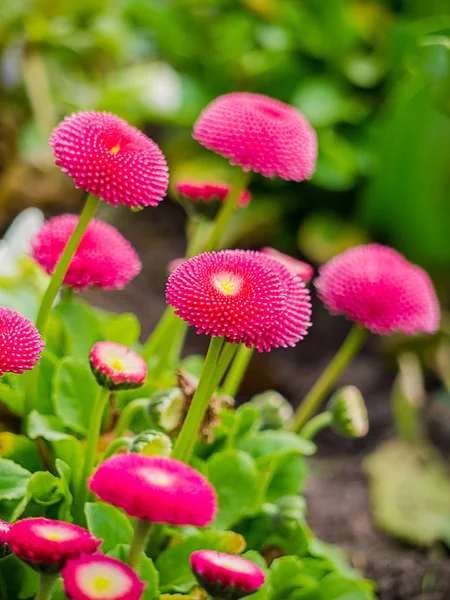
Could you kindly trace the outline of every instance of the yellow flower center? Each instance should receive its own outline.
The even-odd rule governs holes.
[[[111,362],[110,367],[116,370],[123,371],[124,369],[123,365],[119,359],[115,359]]]
[[[116,155],[120,150],[120,145],[116,145],[112,147],[110,151],[112,153],[110,154]]]
[[[95,580],[94,586],[96,591],[104,591],[108,589],[111,583],[107,578],[102,576],[98,576]]]

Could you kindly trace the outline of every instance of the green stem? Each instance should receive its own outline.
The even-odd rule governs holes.
[[[100,435],[103,415],[109,396],[109,390],[105,388],[101,387],[98,394],[92,410],[90,421],[90,425],[87,439],[85,455],[84,466],[81,478],[79,482],[77,494],[74,499],[74,521],[78,524],[84,524],[84,506],[88,496],[87,480],[94,468],[96,452]]]
[[[350,331],[344,342],[330,363],[322,373],[319,378],[298,407],[294,416],[294,422],[293,429],[298,432],[314,414],[319,408],[328,393],[339,376],[361,347],[368,333],[366,329],[362,328],[355,324]]]
[[[35,600],[50,600],[53,594],[54,589],[58,578],[58,574],[50,574],[40,573],[39,577],[39,581],[38,590]]]
[[[212,337],[210,343],[198,385],[193,398],[187,415],[176,441],[174,449],[172,453],[172,457],[187,463],[190,461],[197,436],[199,430],[211,397],[209,391],[217,364],[220,352],[224,343],[224,339],[220,337]]]
[[[205,219],[201,217],[196,217],[191,220],[191,226],[192,232],[189,238],[189,240],[185,255],[186,259],[192,258],[192,257],[201,252],[204,245],[204,240],[206,235],[208,231],[211,227],[211,223]]]
[[[318,432],[327,427],[333,422],[333,416],[330,412],[326,411],[317,415],[308,421],[304,427],[300,431],[300,436],[305,439],[309,440],[313,439]]]
[[[238,349],[238,345],[234,343],[225,343],[222,351],[218,360],[216,369],[213,377],[211,381],[211,395],[219,386],[222,379]]]
[[[239,175],[230,192],[226,198],[214,222],[212,231],[206,244],[204,251],[211,251],[220,249],[223,238],[226,228],[238,205],[239,199],[242,193],[248,185],[250,178],[250,172],[245,173],[240,170]]]
[[[112,442],[108,447],[104,454],[102,458],[102,463],[108,458],[115,454],[118,449],[125,447],[128,449],[130,448],[132,442],[132,438],[126,437],[120,437]]]
[[[128,564],[133,570],[138,570],[140,563],[142,554],[145,552],[147,542],[151,528],[151,522],[145,520],[137,519],[131,544],[128,557]]]
[[[149,405],[149,400],[145,398],[141,398],[132,401],[124,408],[120,416],[116,425],[115,431],[116,437],[121,437],[129,427],[133,419],[137,412],[142,411],[147,413],[147,409]]]
[[[171,306],[167,306],[161,318],[144,345],[142,352],[142,356],[147,363],[151,357],[155,354],[161,340],[167,337],[166,332],[175,318],[173,312],[174,310]]]
[[[101,200],[91,195],[88,195],[77,225],[71,237],[68,242],[52,276],[47,289],[42,299],[36,321],[36,326],[44,338],[48,318],[57,294],[62,284],[72,259],[77,249],[85,231],[89,223],[94,216]]]
[[[222,389],[223,393],[232,397],[235,397],[238,391],[250,361],[253,354],[253,348],[249,349],[244,344],[240,344],[235,358],[232,364],[223,386]]]

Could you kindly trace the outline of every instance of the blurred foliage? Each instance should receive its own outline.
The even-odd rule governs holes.
[[[61,184],[53,188],[45,168],[50,158],[46,138],[57,120],[69,112],[84,109],[107,109],[142,127],[162,145],[174,173],[197,173],[200,164],[206,172],[228,177],[229,169],[223,160],[208,153],[190,138],[191,125],[205,104],[219,94],[235,90],[248,90],[272,95],[301,109],[317,130],[320,149],[317,170],[311,182],[301,185],[254,177],[255,203],[259,195],[277,197],[282,227],[268,232],[280,249],[294,250],[297,225],[307,216],[314,221],[315,212],[328,214],[328,223],[354,222],[363,229],[356,237],[366,235],[390,243],[429,268],[442,269],[450,264],[449,170],[447,166],[450,145],[450,10],[447,0],[175,0],[66,0],[56,3],[49,0],[0,0],[2,16],[0,27],[0,211],[16,200],[30,204],[53,200],[61,196]],[[337,239],[336,248],[311,252],[311,258],[318,261],[356,239],[350,224],[348,239]],[[302,242],[306,234],[300,233],[301,251],[308,253]]]

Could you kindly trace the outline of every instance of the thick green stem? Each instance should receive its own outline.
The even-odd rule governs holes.
[[[54,301],[69,267],[71,261],[77,249],[85,231],[89,223],[94,216],[101,200],[91,195],[88,195],[77,225],[71,237],[68,242],[52,276],[47,289],[42,299],[36,321],[36,326],[44,338],[45,336],[45,331],[49,315],[53,305]]]
[[[205,360],[200,379],[187,415],[177,439],[172,453],[172,457],[187,463],[190,461],[197,436],[199,430],[211,397],[210,390],[211,384],[218,361],[220,352],[224,343],[224,339],[220,337],[212,337]]]
[[[242,193],[248,185],[250,178],[250,172],[245,173],[240,171],[239,177],[236,180],[230,192],[223,203],[214,223],[211,233],[204,249],[204,251],[220,250],[223,238],[226,228],[238,205],[239,199]]]
[[[35,600],[51,600],[55,586],[58,578],[58,574],[47,574],[41,573],[39,576],[39,580],[38,591]]]
[[[103,415],[109,396],[109,390],[102,387],[100,389],[92,410],[89,430],[87,438],[84,465],[82,474],[74,500],[74,519],[76,524],[84,524],[85,519],[84,514],[84,506],[88,496],[87,480],[94,468],[96,452],[100,435]]]
[[[142,356],[147,362],[154,355],[162,339],[167,337],[167,332],[176,317],[173,313],[174,309],[170,306],[168,306],[151,334],[144,345],[142,352]]]
[[[131,446],[133,438],[125,437],[120,437],[112,442],[108,447],[104,454],[102,458],[102,462],[116,453],[119,449],[124,448],[128,450]]]
[[[328,393],[339,376],[361,347],[368,333],[366,329],[362,328],[355,324],[337,353],[298,407],[294,416],[294,422],[293,429],[298,432],[315,413],[319,408]]]
[[[222,388],[223,393],[230,396],[235,397],[238,391],[250,361],[253,354],[253,348],[248,348],[242,344],[238,348],[236,356],[231,366]]]
[[[309,440],[313,439],[316,434],[320,431],[331,424],[333,420],[333,416],[330,412],[326,411],[317,415],[308,421],[304,427],[300,431],[300,436],[305,439]]]
[[[115,434],[117,437],[121,437],[129,427],[136,413],[141,412],[145,412],[146,414],[149,404],[149,400],[145,398],[141,398],[132,401],[124,408],[117,422],[115,430]]]
[[[185,257],[187,259],[191,258],[197,254],[201,252],[204,245],[204,240],[207,235],[209,229],[211,229],[211,223],[205,219],[201,217],[196,217],[191,220],[191,226],[192,232],[189,238],[189,242],[186,251]]]
[[[135,525],[135,527],[128,557],[128,565],[133,569],[137,571],[139,567],[142,555],[145,551],[151,528],[151,523],[145,520],[137,519]]]

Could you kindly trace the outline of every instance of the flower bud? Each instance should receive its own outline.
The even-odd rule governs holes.
[[[148,409],[148,413],[153,423],[168,432],[171,432],[177,429],[181,423],[185,412],[185,395],[178,387],[161,390],[155,393],[151,398]]]
[[[356,438],[364,437],[367,434],[369,427],[367,411],[361,392],[354,386],[344,386],[335,392],[329,401],[328,408],[333,418],[331,425],[335,431],[347,437]]]
[[[284,536],[294,532],[305,522],[306,502],[303,497],[293,495],[281,498],[276,504],[276,509],[272,516],[272,521],[277,533]]]
[[[122,390],[140,387],[144,382],[147,375],[147,367],[143,358],[135,352],[124,345],[108,341],[103,341],[95,344],[92,349],[90,355],[90,363],[92,371],[99,385],[110,390]]]
[[[250,404],[254,406],[259,411],[261,419],[261,429],[271,429],[275,430],[288,427],[293,415],[293,410],[289,402],[280,394],[272,389],[255,396],[250,400]]]
[[[156,430],[146,430],[134,438],[128,452],[144,454],[150,456],[156,455],[169,457],[172,450],[172,443],[169,437],[165,434]]]

